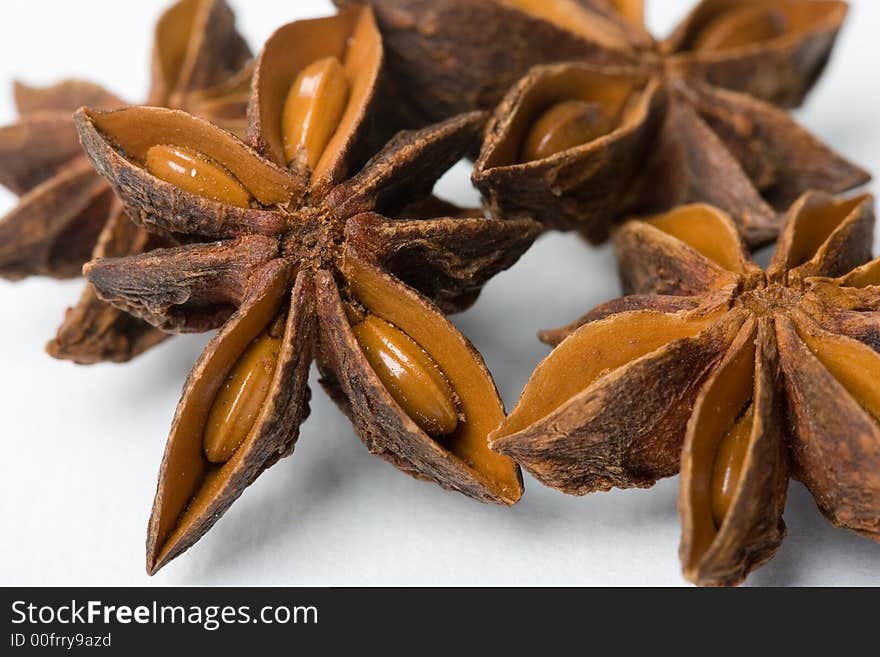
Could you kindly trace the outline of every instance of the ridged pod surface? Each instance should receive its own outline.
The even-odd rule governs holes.
[[[414,108],[433,120],[473,108],[494,111],[473,174],[489,211],[496,217],[532,217],[555,229],[580,230],[592,243],[606,241],[613,226],[634,214],[651,214],[691,203],[709,203],[729,213],[750,248],[773,242],[780,230],[785,209],[807,190],[840,193],[868,182],[869,174],[842,157],[795,123],[784,109],[800,105],[827,65],[848,7],[838,0],[701,0],[666,40],[657,41],[645,30],[643,1],[594,0],[364,0],[375,9],[389,52],[389,69]],[[555,105],[573,102],[599,105],[599,131],[581,131],[581,139],[523,157],[535,127]],[[336,0],[343,7],[351,0]]]
[[[830,522],[880,541],[880,335],[880,259],[871,260],[874,220],[873,199],[866,195],[838,201],[824,194],[811,192],[792,205],[773,260],[764,271],[750,261],[732,220],[719,209],[704,205],[690,205],[653,218],[626,222],[615,237],[626,296],[605,304],[569,326],[541,334],[555,349],[536,369],[514,410],[490,439],[492,448],[514,459],[543,483],[573,494],[654,484],[660,478],[680,473],[681,556],[685,577],[701,586],[734,585],[775,554],[786,532],[782,517],[789,476],[803,481]]]
[[[109,185],[92,170],[80,146],[72,116],[77,107],[89,106],[112,110],[127,103],[102,88],[86,82],[70,80],[42,89],[16,84],[15,95],[20,117],[18,123],[0,129],[0,183],[22,196],[18,205],[0,221],[0,276],[14,280],[36,275],[66,278],[80,275],[83,263],[94,257],[120,256],[142,252],[169,244],[130,222],[114,199]],[[243,130],[250,73],[250,50],[235,29],[233,13],[223,0],[183,0],[174,4],[160,17],[153,36],[152,75],[148,104],[188,109],[230,130]],[[93,290],[86,286],[75,306],[68,309],[64,320],[47,349],[52,356],[84,364],[131,359],[164,339],[166,335],[98,300]]]
[[[220,327],[190,374],[168,439],[148,534],[147,567],[152,574],[197,541],[262,470],[292,452],[308,408],[307,374],[313,360],[319,367],[322,385],[350,418],[366,448],[409,473],[484,502],[513,505],[523,493],[519,471],[513,461],[488,449],[487,436],[504,418],[504,409],[481,357],[441,311],[466,308],[491,276],[512,264],[542,230],[531,220],[499,221],[444,203],[431,194],[436,180],[477,142],[486,117],[481,112],[466,114],[417,131],[401,132],[368,158],[384,51],[370,10],[356,8],[331,18],[286,25],[269,39],[255,66],[247,143],[188,113],[140,106],[111,112],[82,109],[76,116],[81,139],[92,162],[124,202],[127,215],[150,230],[186,244],[134,256],[95,260],[84,269],[101,298],[167,331],[196,331]]]

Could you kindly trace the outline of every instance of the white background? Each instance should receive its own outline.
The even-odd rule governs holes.
[[[295,454],[263,474],[204,539],[152,579],[144,574],[144,535],[163,446],[184,377],[206,341],[205,335],[175,338],[133,363],[85,368],[51,359],[42,350],[68,306],[78,298],[81,283],[34,280],[15,284],[0,281],[0,585],[288,584],[293,585],[559,585],[681,585],[678,557],[677,478],[647,490],[618,491],[575,499],[543,487],[527,477],[525,498],[512,509],[484,506],[405,476],[367,453],[344,418],[317,387]],[[71,75],[95,80],[134,102],[146,95],[150,31],[167,0],[114,1],[4,0],[0,5],[0,123],[13,122],[12,79],[43,85]],[[619,293],[611,250],[589,248],[572,235],[547,235],[511,270],[490,283],[476,307],[454,320],[483,353],[510,408],[546,348],[534,336],[539,329],[563,324]],[[830,68],[798,117],[805,126],[872,171],[880,170],[880,87],[877,73],[880,2],[856,0]],[[880,585],[880,546],[826,523],[801,485],[792,484],[785,516],[790,532],[777,557],[748,579],[752,585]],[[240,28],[256,50],[273,28],[293,19],[330,13],[330,1],[235,0]],[[690,0],[653,0],[648,19],[656,34],[665,34],[691,5]],[[442,181],[440,193],[461,203],[475,200],[462,163]],[[0,214],[14,207],[15,197],[0,190]]]

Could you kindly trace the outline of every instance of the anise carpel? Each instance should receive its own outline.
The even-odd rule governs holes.
[[[113,109],[122,107],[127,103],[94,84],[68,80],[43,90],[16,84],[15,97],[21,120],[0,130],[0,182],[22,196],[18,205],[0,223],[0,276],[13,280],[40,274],[60,278],[79,276],[83,263],[93,257],[120,256],[145,250],[167,243],[132,225],[115,202],[109,186],[93,169],[81,149],[72,115],[81,105]],[[147,102],[153,105],[186,108],[231,130],[244,130],[250,75],[247,65],[252,55],[234,25],[234,16],[224,0],[184,0],[167,9],[158,22],[153,42],[151,87]],[[86,363],[129,360],[163,339],[165,334],[97,300],[92,289],[85,288],[77,305],[69,310],[55,338],[46,347],[52,356]]]
[[[634,213],[654,212],[693,202],[711,203],[730,214],[750,247],[775,240],[785,208],[808,189],[839,193],[867,182],[869,175],[848,162],[795,123],[781,107],[798,106],[824,69],[847,10],[846,3],[830,0],[703,0],[668,38],[657,42],[644,30],[642,3],[594,0],[368,0],[376,9],[391,55],[391,64],[421,110],[433,115],[476,108],[495,109],[473,176],[489,210],[498,217],[531,217],[557,229],[578,229],[594,243],[607,238],[611,224]]]
[[[169,331],[219,329],[188,377],[165,452],[148,535],[147,568],[152,573],[192,545],[263,470],[294,450],[299,425],[308,413],[307,373],[316,360],[325,389],[349,416],[366,447],[406,471],[484,502],[514,504],[523,491],[514,462],[489,450],[485,438],[504,416],[502,404],[479,354],[440,312],[469,306],[488,277],[512,264],[541,231],[531,220],[500,221],[471,216],[431,195],[435,180],[477,142],[486,116],[473,112],[415,132],[400,133],[364,164],[375,89],[382,70],[382,49],[369,10],[355,10],[311,28],[295,24],[271,37],[256,64],[247,143],[184,112],[142,107],[106,112],[83,110],[76,116],[83,143],[97,169],[108,178],[135,222],[182,241],[209,240],[124,258],[98,260],[86,266],[86,276],[103,298]]]
[[[799,480],[810,490],[820,510],[834,524],[880,540],[880,281],[880,259],[870,260],[874,215],[870,196],[837,201],[823,194],[810,192],[793,205],[773,259],[765,272],[748,260],[729,216],[707,205],[687,206],[649,220],[627,222],[615,236],[625,288],[630,294],[598,308],[570,326],[541,335],[556,348],[536,369],[515,409],[490,439],[492,448],[511,457],[546,484],[572,494],[653,484],[659,478],[681,473],[679,507],[682,524],[681,556],[686,578],[701,585],[735,585],[774,554],[785,533],[782,515],[789,476]]]

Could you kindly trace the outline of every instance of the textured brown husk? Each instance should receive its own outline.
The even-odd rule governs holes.
[[[95,84],[69,79],[45,89],[15,84],[15,99],[21,118],[17,124],[0,129],[0,182],[22,195],[19,205],[0,224],[0,276],[15,279],[38,274],[65,278],[79,275],[83,263],[91,257],[120,256],[151,248],[157,243],[140,230],[122,225],[126,220],[110,202],[112,195],[106,183],[92,172],[72,181],[70,171],[90,168],[81,149],[71,114],[84,104],[108,110],[122,107],[127,103]],[[159,20],[153,41],[153,75],[149,97],[150,104],[189,107],[231,129],[244,118],[244,105],[230,100],[251,77],[246,65],[251,53],[241,36],[235,31],[233,14],[223,0],[184,0],[170,7]],[[129,360],[162,340],[162,335],[145,323],[140,322],[99,301],[91,290],[85,289],[76,305],[68,310],[55,338],[46,346],[50,355],[84,364]],[[87,194],[93,194],[93,202],[82,203]]]
[[[74,162],[23,196],[19,205],[8,214],[0,225],[0,272],[6,279],[19,280],[35,273],[63,278],[75,275],[83,262],[90,254],[111,205],[112,197],[105,183],[82,158],[77,158]]]
[[[820,510],[835,525],[856,531],[880,542],[880,424],[877,417],[871,416],[823,366],[805,345],[790,319],[777,322],[777,331],[785,376],[789,418],[793,426],[790,436],[793,474],[805,484],[813,495]]]
[[[540,364],[512,414],[491,437],[491,446],[519,461],[542,481],[569,493],[648,484],[659,475],[674,473],[679,449],[682,472],[680,507],[683,527],[681,553],[685,576],[700,585],[734,585],[772,556],[785,533],[781,517],[788,471],[807,485],[822,512],[835,524],[877,540],[880,523],[880,420],[873,382],[880,379],[880,259],[868,262],[874,227],[873,199],[866,195],[838,201],[826,194],[810,193],[792,204],[775,254],[764,273],[745,258],[732,221],[722,212],[703,206],[686,207],[648,220],[628,222],[617,231],[617,246],[626,286],[637,294],[606,303],[568,327],[543,334],[557,348]],[[721,438],[703,435],[703,419],[722,412],[718,401],[726,396],[725,365],[755,342],[753,402],[755,411],[747,457],[729,509],[718,531],[706,515],[708,448]],[[678,318],[703,311],[717,322],[712,332],[733,321],[746,326],[724,361],[721,352],[701,366],[686,358],[668,359],[685,341],[665,332]],[[666,317],[656,331],[597,331],[595,326],[624,327],[637,314]],[[633,435],[647,447],[643,461],[665,464],[648,475],[625,462]],[[681,419],[672,426],[663,424],[666,407],[654,403],[659,398],[688,400]],[[627,362],[640,340],[668,341],[653,353]],[[607,363],[611,364],[584,388],[579,377]],[[594,418],[614,418],[603,424],[590,422]],[[556,378],[544,375],[556,367]],[[540,396],[534,394],[543,377]]]
[[[409,102],[433,119],[473,109],[491,109],[500,99],[506,89],[532,66],[562,61],[584,61],[600,65],[640,64],[647,68],[657,68],[659,58],[665,58],[671,74],[743,92],[784,107],[799,105],[823,71],[847,12],[846,2],[800,2],[796,12],[820,3],[828,9],[805,29],[778,38],[720,52],[698,53],[690,47],[707,22],[721,13],[758,3],[748,0],[702,0],[668,38],[658,43],[645,31],[642,22],[620,12],[620,7],[601,0],[579,0],[578,4],[593,17],[595,38],[566,29],[535,15],[492,0],[362,0],[374,8],[390,53],[390,68],[406,91]],[[354,0],[334,0],[339,7],[355,4]]]
[[[682,451],[679,506],[682,528],[680,552],[685,578],[701,586],[732,586],[740,584],[750,572],[772,558],[782,542],[786,529],[782,519],[788,480],[781,411],[779,366],[776,355],[775,336],[769,319],[762,318],[755,334],[755,322],[750,322],[733,345],[725,362],[720,364],[713,381],[708,381],[696,403]],[[720,529],[700,528],[701,523],[713,522],[711,518],[701,518],[696,511],[698,488],[707,478],[704,468],[713,466],[711,462],[701,464],[696,455],[696,444],[700,437],[696,434],[697,420],[706,404],[707,392],[720,383],[727,363],[737,350],[748,346],[748,342],[754,343],[754,390],[751,403],[755,409],[755,421],[743,470],[734,500]],[[701,531],[713,536],[709,544],[700,544]],[[710,407],[705,412],[718,412]]]
[[[543,483],[568,493],[581,495],[613,488],[646,487],[678,471],[684,429],[703,380],[726,351],[743,318],[734,316],[730,321],[711,326],[694,337],[678,340],[600,378],[582,392],[539,420],[514,433],[510,433],[508,421],[491,435],[490,444],[492,448],[511,457]],[[556,375],[562,378],[566,363],[556,364],[548,358],[536,369],[536,375],[555,367],[562,368]],[[525,389],[537,389],[538,381],[534,375]],[[516,407],[509,418],[516,420]]]
[[[0,183],[14,193],[20,196],[56,175],[57,171],[82,154],[74,126],[70,119],[70,114],[62,111],[47,111],[34,113],[23,117],[17,123],[0,128]]]
[[[847,162],[844,158],[796,123],[783,111],[744,94],[702,84],[693,83],[678,87],[693,105],[702,120],[722,142],[749,179],[775,209],[785,209],[807,190],[843,191],[860,186],[868,181],[868,173]]]
[[[102,297],[111,298],[116,307],[167,332],[200,332],[220,327],[237,306],[241,304],[249,280],[262,265],[279,256],[278,240],[258,235],[246,235],[232,240],[207,244],[196,244],[164,249],[156,249],[144,254],[122,258],[105,258],[87,264],[84,269],[85,275]]]
[[[643,294],[688,296],[706,293],[713,289],[736,284],[736,276],[719,264],[708,259],[689,245],[645,222],[632,221],[626,223],[616,236],[615,247],[623,290],[626,295]],[[716,211],[708,206],[689,206],[697,213],[703,214]],[[719,232],[716,239],[723,240],[732,237]],[[695,219],[705,222],[703,217]]]
[[[638,187],[634,184],[635,172],[640,169],[661,126],[666,96],[660,92],[658,80],[631,70],[605,72],[578,64],[559,64],[534,69],[514,86],[499,106],[487,128],[483,147],[474,167],[473,179],[491,213],[501,218],[532,217],[551,228],[564,229],[576,226],[592,241],[598,243],[608,238],[609,225],[603,218],[610,213],[627,214],[639,204]],[[524,120],[536,110],[530,106],[539,101],[545,107],[557,96],[565,100],[570,81],[582,77],[587,81],[595,76],[606,78],[611,84],[632,86],[634,94],[641,96],[635,114],[591,147],[572,149],[564,155],[519,164],[510,157],[511,141],[519,142]]]
[[[375,262],[383,269],[402,279],[436,304],[443,312],[459,312],[471,306],[485,283],[495,275],[513,265],[522,254],[528,243],[540,233],[541,227],[531,220],[500,221],[489,219],[438,215],[426,226],[423,219],[407,221],[391,220],[371,212],[354,215],[346,226],[346,237],[349,242],[357,244],[359,253]]]
[[[328,272],[318,274],[318,313],[321,319],[321,351],[323,368],[331,373],[342,389],[344,403],[346,413],[352,418],[359,437],[371,453],[391,453],[406,464],[405,471],[415,471],[420,478],[426,479],[482,502],[505,504],[514,504],[522,494],[521,480],[512,462],[506,461],[510,479],[516,482],[510,489],[501,489],[444,446],[455,439],[453,435],[436,441],[426,434],[399,408],[366,361],[350,329],[335,282]],[[411,312],[419,315],[439,332],[454,332],[453,328],[426,300],[409,291],[392,277],[373,269],[373,275],[385,291],[405,300]],[[462,337],[462,354],[473,359],[474,366],[491,390],[497,405],[491,410],[488,425],[495,426],[503,417],[504,412],[488,372],[471,345]],[[348,267],[360,259],[352,253],[347,257]],[[371,269],[363,260],[357,267]]]
[[[670,102],[661,137],[640,182],[643,191],[642,210],[651,212],[691,203],[708,203],[726,211],[732,218],[749,246],[756,247],[772,241],[778,232],[781,221],[774,210],[761,196],[760,191],[736,158],[694,108],[681,102]]]
[[[392,209],[412,208],[414,201],[432,198],[432,190],[440,174],[455,164],[477,139],[487,117],[481,112],[470,112],[418,131],[400,131],[352,177],[337,184],[327,195],[327,204],[337,215],[350,216],[369,211],[387,212]]]
[[[253,306],[268,296],[276,296],[273,307],[285,302],[286,279],[290,273],[283,261],[275,260],[254,276],[252,291],[238,312],[214,339],[192,371],[185,386],[183,400],[174,421],[160,472],[156,499],[150,521],[147,542],[147,570],[151,574],[187,549],[203,535],[262,471],[293,450],[301,421],[308,415],[305,392],[311,355],[309,348],[314,336],[314,283],[308,273],[300,274],[293,289],[285,331],[284,343],[268,399],[254,429],[231,461],[216,469],[204,460],[200,434],[187,434],[184,426],[189,420],[185,413],[196,413],[198,408],[207,413],[207,404],[195,401],[187,405],[187,400],[213,396],[203,390],[205,386],[220,385],[226,376],[209,376],[213,360],[223,342],[233,336],[247,319]],[[192,481],[196,496],[203,489],[198,505],[177,509],[187,498],[174,497],[168,492],[182,474],[175,466],[175,460],[193,452],[202,459],[203,473],[211,472],[210,482],[199,476]],[[258,326],[248,331],[251,337],[264,327]],[[181,513],[187,514],[180,523],[175,522]]]
[[[188,193],[180,193],[176,187],[153,176],[144,168],[143,159],[150,144],[164,143],[175,134],[186,134],[191,146],[220,161],[234,162],[232,172],[238,174],[249,172],[247,183],[253,183],[255,195],[258,181],[261,189],[279,199],[299,196],[301,192],[298,182],[289,179],[284,170],[260,158],[257,153],[227,133],[218,133],[214,125],[181,111],[149,107],[135,107],[108,113],[82,109],[74,115],[83,143],[96,170],[110,181],[114,191],[122,200],[129,218],[153,232],[178,238],[205,240],[215,237],[230,237],[246,231],[269,235],[277,235],[284,231],[286,220],[280,213],[258,209],[226,206],[214,200]],[[106,136],[112,134],[112,143]]]
[[[510,505],[523,494],[518,470],[511,460],[489,451],[486,436],[503,418],[503,406],[480,357],[428,298],[407,286],[411,281],[449,308],[470,304],[487,278],[514,262],[541,231],[531,219],[511,223],[474,217],[432,197],[434,182],[478,140],[485,115],[473,112],[421,130],[400,133],[358,171],[347,171],[358,140],[334,136],[330,143],[341,152],[326,151],[321,158],[336,163],[319,176],[302,169],[296,160],[286,169],[272,162],[266,125],[281,119],[268,111],[251,115],[251,140],[260,152],[221,130],[182,113],[156,108],[132,108],[109,113],[81,110],[76,119],[88,155],[120,195],[132,220],[182,240],[210,239],[219,241],[159,249],[141,255],[97,260],[85,268],[100,297],[167,330],[206,330],[223,322],[220,337],[246,322],[260,327],[227,349],[218,339],[208,345],[182,400],[168,450],[200,447],[206,411],[200,410],[252,337],[270,320],[253,317],[246,304],[268,269],[283,266],[315,291],[301,322],[315,329],[297,337],[292,350],[318,362],[330,395],[349,416],[366,447],[416,477],[433,481],[481,501]],[[390,395],[364,357],[349,325],[353,315],[370,312],[407,334],[437,363],[453,390],[460,423],[450,436],[435,438],[424,433]],[[152,573],[196,540],[266,464],[263,459],[236,456],[219,470],[246,474],[221,476],[201,493],[174,485],[180,465],[165,465],[160,481],[149,542],[148,568]],[[251,209],[242,209],[211,201],[155,179],[145,168],[144,155],[151,146],[176,135],[175,145],[204,153],[234,175],[254,196]],[[278,378],[271,394],[289,399],[291,408],[305,407],[308,392]],[[358,134],[371,112],[364,110],[342,128]],[[258,100],[271,87],[256,85],[253,92]],[[454,216],[429,216],[436,209],[453,210]],[[252,432],[243,445],[262,445]],[[198,494],[198,503],[182,499]]]
[[[171,6],[160,18],[155,31],[152,52],[152,75],[147,104],[175,107],[185,107],[190,96],[221,85],[235,76],[243,69],[252,57],[251,51],[244,39],[236,30],[234,13],[224,0],[184,0]],[[185,32],[180,30],[181,24],[188,24]]]
[[[99,362],[125,362],[146,351],[166,338],[168,334],[99,300],[91,285],[85,287],[76,306],[68,309],[64,321],[59,328],[55,339],[51,340],[46,347],[47,352],[55,358],[71,360],[80,364],[91,364]],[[163,241],[130,221],[117,201],[111,218],[104,227],[93,252],[93,257],[100,258],[117,257],[149,250],[163,246]]]
[[[747,6],[762,7],[748,0],[704,0],[666,42],[656,43],[640,30],[608,30],[608,38],[572,54],[561,35],[554,55],[553,43],[519,38],[518,26],[530,25],[537,35],[543,29],[580,39],[576,20],[568,30],[532,14],[493,1],[465,0],[402,3],[368,0],[378,8],[379,21],[389,44],[391,66],[403,69],[405,78],[422,77],[415,103],[444,111],[446,88],[454,88],[458,107],[496,108],[473,174],[488,208],[497,218],[530,216],[560,230],[578,229],[592,242],[605,241],[611,225],[630,215],[658,212],[686,203],[708,202],[730,213],[751,248],[773,242],[783,222],[778,213],[810,188],[839,193],[867,183],[870,174],[846,160],[796,124],[781,108],[800,104],[824,68],[846,14],[846,3],[794,0],[786,10],[802,17],[788,34],[718,51],[699,52],[691,48],[713,19]],[[622,66],[634,77],[653,78],[657,89],[637,132],[625,139],[618,130],[546,158],[520,164],[510,153],[517,153],[523,130],[519,112],[534,116],[550,104],[531,107],[528,91],[569,70],[591,70],[610,81],[619,75]],[[583,99],[590,90],[573,80],[567,87],[568,98]],[[580,3],[597,21],[607,16],[597,1]],[[476,14],[491,22],[465,23]],[[502,100],[496,84],[511,87]],[[486,29],[501,33],[496,39],[485,39]],[[549,100],[565,100],[565,88]],[[482,96],[484,88],[496,91]]]
[[[689,45],[707,22],[730,8],[761,4],[752,0],[703,0],[661,45],[661,50],[673,55],[669,64],[680,76],[706,80],[710,84],[739,91],[783,107],[799,106],[825,68],[839,31],[846,17],[847,4],[836,0],[800,3],[802,11],[811,11],[808,7],[821,5],[827,8],[827,13],[814,23],[807,33],[795,33],[767,42],[755,44],[727,53],[699,54],[689,50]],[[769,6],[782,3],[767,2]]]
[[[248,109],[249,124],[247,142],[274,163],[286,167],[279,122],[274,120],[280,115],[286,93],[298,72],[310,63],[326,57],[335,57],[341,61],[351,56],[350,68],[355,68],[359,81],[360,97],[352,99],[353,112],[342,119],[354,128],[340,133],[345,135],[345,144],[338,144],[334,161],[324,166],[317,179],[310,181],[310,191],[319,196],[325,195],[331,186],[344,178],[347,172],[360,168],[376,147],[391,135],[385,133],[385,115],[380,113],[385,108],[377,97],[383,81],[384,49],[372,12],[361,7],[354,7],[335,16],[294,22],[280,28],[268,39],[257,61],[253,84],[252,102]],[[296,176],[306,179],[310,173],[293,164]]]
[[[410,102],[426,119],[435,120],[475,109],[490,109],[496,105],[510,86],[532,66],[570,59],[583,60],[602,64],[625,65],[637,60],[633,47],[621,38],[618,49],[604,49],[600,44],[521,11],[488,0],[366,0],[373,7],[390,53],[389,66],[399,88]],[[631,40],[642,45],[651,42],[651,38],[610,11],[603,17],[631,35]],[[339,7],[360,4],[349,0],[333,0]],[[580,0],[585,7],[601,4]]]

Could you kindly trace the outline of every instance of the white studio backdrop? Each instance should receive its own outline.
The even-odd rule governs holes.
[[[37,279],[15,284],[0,282],[0,438],[4,450],[0,463],[0,585],[681,585],[678,557],[677,477],[646,490],[616,491],[576,499],[545,488],[526,476],[526,495],[512,510],[485,506],[407,477],[368,454],[340,413],[313,382],[312,414],[303,427],[295,454],[264,473],[204,539],[152,579],[143,574],[145,529],[167,432],[184,378],[208,336],[177,337],[130,364],[81,367],[51,359],[42,352],[67,307],[77,300],[82,283]],[[132,101],[144,98],[148,84],[148,56],[153,24],[169,0],[112,1],[4,0],[0,4],[0,125],[15,121],[11,81],[46,84],[71,76],[94,80]],[[573,235],[545,235],[516,266],[490,283],[474,308],[453,320],[482,352],[510,409],[534,366],[549,350],[534,337],[539,329],[561,325],[620,293],[610,248],[591,249]],[[880,85],[878,81],[880,2],[857,0],[825,76],[797,117],[809,129],[867,169],[880,172]],[[832,526],[822,518],[802,485],[792,484],[785,516],[790,532],[778,556],[748,579],[751,585],[880,585],[880,546]],[[292,20],[331,13],[330,1],[232,0],[240,27],[255,51],[275,27]],[[691,0],[649,0],[649,22],[656,35],[664,35],[691,6]],[[460,164],[441,181],[440,194],[460,203],[474,203],[467,166]],[[14,207],[14,196],[1,191],[0,214]]]

